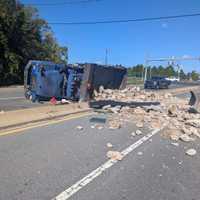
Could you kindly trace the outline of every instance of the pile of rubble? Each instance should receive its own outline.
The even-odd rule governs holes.
[[[154,92],[142,90],[138,87],[130,87],[123,90],[116,90],[104,89],[103,87],[99,87],[99,92],[95,92],[95,101],[102,101],[115,102],[112,106],[112,104],[105,105],[102,109],[106,111],[111,113],[108,121],[110,129],[118,129],[124,125],[127,122],[135,123],[138,128],[137,132],[131,135],[136,135],[141,134],[139,129],[145,126],[151,129],[163,129],[162,134],[163,136],[175,141],[181,140],[185,142],[193,141],[197,138],[200,138],[200,114],[196,113],[192,113],[188,112],[190,107],[188,104],[188,100],[175,97],[175,96],[169,93],[164,93]],[[119,102],[126,102],[126,106],[120,104]],[[116,106],[116,101],[118,103]]]

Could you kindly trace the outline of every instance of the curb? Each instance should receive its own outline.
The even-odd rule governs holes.
[[[85,113],[93,111],[93,109],[91,108],[86,108],[88,109],[79,110],[81,111],[70,112],[65,114],[53,116],[41,119],[34,120],[20,123],[15,124],[6,126],[0,127],[0,131],[7,129],[15,128],[18,127],[32,123],[43,122],[50,120],[53,120],[61,118],[67,116],[81,113]]]

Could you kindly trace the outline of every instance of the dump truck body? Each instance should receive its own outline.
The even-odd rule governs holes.
[[[94,64],[65,65],[61,64],[56,64],[52,62],[40,61],[30,61],[25,68],[24,75],[24,80],[25,96],[33,101],[40,100],[47,100],[53,97],[57,99],[61,99],[63,98],[71,100],[89,100],[92,96],[94,90],[98,90],[100,86],[111,89],[117,89],[125,87],[126,81],[126,69],[122,67],[105,66]]]

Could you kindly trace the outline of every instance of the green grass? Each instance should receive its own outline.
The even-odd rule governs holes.
[[[143,85],[144,83],[144,82],[141,78],[135,77],[133,77],[129,76],[127,80],[127,84],[130,85],[130,84],[133,85]]]

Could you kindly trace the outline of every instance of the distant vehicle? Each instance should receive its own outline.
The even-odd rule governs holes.
[[[172,82],[180,82],[180,79],[176,77],[167,77],[166,80],[168,80]]]
[[[153,76],[153,77],[145,81],[144,86],[145,89],[168,89],[168,88],[171,83],[171,81],[167,80],[166,77],[158,76]]]

